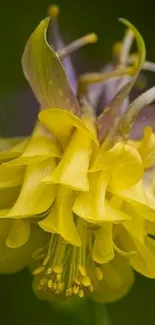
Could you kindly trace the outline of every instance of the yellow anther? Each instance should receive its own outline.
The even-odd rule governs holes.
[[[53,289],[56,290],[57,290],[58,287],[56,283],[53,283]]]
[[[47,284],[48,279],[45,277],[40,280],[40,285],[43,286]]]
[[[47,255],[44,260],[42,264],[44,266],[46,266],[49,261],[50,257],[51,256]]]
[[[96,276],[99,282],[100,281],[103,279],[103,274],[100,268],[98,267],[96,267],[95,271],[96,269]]]
[[[48,282],[48,287],[50,290],[53,286],[53,283],[52,279],[49,279]]]
[[[53,271],[57,274],[58,274],[62,273],[63,269],[61,265],[55,265],[53,269]]]
[[[69,288],[68,291],[68,296],[72,296],[73,294],[73,288]]]
[[[73,293],[76,294],[80,293],[79,292],[79,286],[74,285],[73,289]]]
[[[92,287],[92,283],[89,287],[89,291],[92,293],[94,290],[93,285]]]
[[[57,274],[57,275],[56,277],[59,282],[61,279],[61,274]]]
[[[94,33],[90,33],[74,41],[63,48],[57,51],[58,57],[62,59],[67,56],[74,52],[80,48],[88,44],[95,43],[97,40],[97,35]]]
[[[51,17],[57,17],[59,13],[59,11],[60,11],[58,6],[57,5],[53,5],[49,7],[48,11],[48,15]]]
[[[81,283],[79,279],[80,278],[74,277],[74,282],[78,285],[82,284]]]
[[[81,283],[84,285],[82,286],[89,287],[91,285],[91,281],[89,277],[87,276],[83,277],[82,276]]]
[[[85,268],[81,265],[79,265],[78,268],[79,271],[82,276],[85,277],[87,275],[86,272]]]
[[[97,42],[98,38],[99,37],[95,34],[97,33],[90,33],[92,34],[88,34],[85,38],[86,39],[88,43],[93,43]]]
[[[61,291],[61,285],[63,285],[59,282],[57,285],[58,290]]]
[[[37,275],[44,271],[45,270],[45,266],[41,266],[39,267],[32,272],[33,275]]]
[[[48,268],[46,272],[47,276],[48,275],[52,274],[53,271],[52,268]]]
[[[81,290],[79,290],[79,296],[80,298],[84,297],[84,292],[81,288]]]
[[[113,51],[114,56],[119,56],[122,49],[122,42],[120,41],[116,42],[115,42],[112,48],[112,53]]]

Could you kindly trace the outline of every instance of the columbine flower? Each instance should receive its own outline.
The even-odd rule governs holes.
[[[128,105],[129,100],[128,96],[134,85],[141,70],[146,66],[145,57],[145,47],[142,37],[132,24],[125,20],[121,20],[128,28],[119,53],[118,61],[115,69],[109,72],[87,74],[80,77],[76,83],[72,84],[73,69],[69,60],[70,69],[67,77],[65,72],[66,64],[66,56],[82,45],[95,42],[96,38],[95,34],[90,34],[65,47],[62,42],[57,29],[57,20],[58,9],[54,5],[50,12],[50,17],[43,20],[33,33],[27,43],[22,59],[23,71],[34,92],[40,104],[41,110],[33,132],[30,138],[22,140],[6,151],[0,153],[1,164],[0,169],[0,185],[2,189],[0,219],[2,225],[6,225],[6,231],[2,229],[1,236],[4,248],[13,251],[7,261],[16,262],[15,252],[19,250],[23,254],[24,264],[20,263],[20,267],[29,265],[34,276],[33,286],[36,293],[40,298],[49,300],[62,299],[76,295],[82,297],[86,294],[101,302],[106,302],[118,299],[128,292],[134,281],[133,268],[148,277],[155,278],[155,247],[154,240],[147,234],[154,234],[155,210],[154,190],[148,179],[148,169],[154,165],[154,135],[149,127],[145,131],[143,139],[137,142],[129,139],[130,132],[137,116],[143,106],[150,104],[155,99],[155,88],[150,89]],[[106,81],[117,77],[117,85],[115,84],[114,97],[98,117],[92,103],[97,103],[97,99],[91,96],[93,90],[90,85]],[[131,57],[129,52],[133,37],[137,40],[138,54]],[[5,199],[9,192],[11,190],[10,201]],[[34,233],[33,228],[39,233],[40,238]],[[26,259],[24,252],[28,245]],[[102,93],[102,86],[97,96]],[[34,240],[36,247],[30,241]],[[125,106],[122,111],[124,100]]]

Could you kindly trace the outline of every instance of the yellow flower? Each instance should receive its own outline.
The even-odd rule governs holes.
[[[146,181],[146,169],[154,164],[154,136],[149,128],[145,130],[144,138],[139,142],[135,143],[129,139],[130,131],[137,115],[143,106],[150,103],[155,98],[155,88],[151,89],[129,104],[123,115],[121,111],[121,107],[135,83],[138,75],[145,63],[145,46],[142,38],[138,31],[126,20],[121,20],[128,28],[118,59],[118,66],[114,71],[106,73],[94,73],[82,76],[78,80],[77,95],[73,92],[66,75],[61,60],[79,46],[96,41],[96,36],[91,34],[61,49],[56,49],[57,53],[50,47],[47,35],[56,22],[57,8],[52,6],[51,17],[44,19],[33,33],[27,43],[22,59],[23,71],[33,90],[39,102],[41,110],[33,132],[29,139],[24,139],[8,150],[0,153],[1,164],[0,169],[0,189],[1,193],[0,228],[2,245],[4,250],[4,257],[12,251],[13,267],[14,271],[28,264],[31,269],[34,277],[33,286],[35,292],[40,298],[49,300],[62,299],[76,295],[82,297],[86,294],[101,302],[106,302],[118,299],[128,292],[134,281],[134,269],[148,277],[155,278],[155,248],[154,240],[147,235],[154,233],[155,211],[155,198],[150,182]],[[89,85],[117,77],[122,78],[127,75],[131,76],[129,81],[119,91],[100,116],[96,116],[95,109],[89,101]],[[134,35],[137,41],[138,53],[132,64],[128,66],[129,48]],[[10,256],[8,262],[2,261],[2,271],[10,272]],[[10,191],[10,200],[6,200]],[[19,251],[19,257],[16,261],[16,255]]]

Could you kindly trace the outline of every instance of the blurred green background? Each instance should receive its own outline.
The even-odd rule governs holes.
[[[7,136],[28,134],[31,130],[35,120],[38,106],[23,76],[20,62],[25,43],[32,31],[46,14],[46,10],[51,2],[46,0],[42,1],[38,0],[23,0],[19,2],[9,0],[1,2],[0,21],[0,116],[0,136]],[[67,42],[89,32],[94,31],[99,35],[99,40],[97,44],[88,46],[72,57],[76,64],[78,73],[85,71],[102,67],[111,57],[111,47],[114,41],[121,39],[123,32],[123,27],[117,20],[118,17],[123,17],[129,19],[141,32],[145,40],[147,48],[147,58],[155,61],[155,4],[153,0],[132,0],[128,1],[120,0],[97,0],[93,1],[87,0],[60,0],[56,2],[61,8],[61,29]],[[0,324],[5,325],[27,325],[35,324],[39,325],[58,324],[79,324],[83,325],[92,324],[103,324],[102,317],[100,321],[94,318],[95,313],[102,316],[104,310],[102,306],[98,306],[89,301],[85,302],[76,309],[75,308],[71,311],[60,309],[47,303],[39,301],[33,294],[31,288],[31,275],[25,270],[18,274],[9,276],[5,275],[0,276]],[[129,295],[120,301],[107,305],[107,308],[112,325],[151,325],[155,324],[155,282],[136,275],[136,283]]]

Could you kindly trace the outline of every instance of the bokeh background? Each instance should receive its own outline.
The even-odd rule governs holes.
[[[2,0],[0,6],[0,136],[8,136],[29,134],[33,126],[38,108],[37,103],[28,85],[23,76],[20,62],[25,43],[32,31],[46,14],[47,9],[51,2],[46,0],[21,0],[18,4],[18,0]],[[79,73],[100,68],[111,59],[111,48],[114,41],[121,39],[123,32],[123,27],[117,20],[118,17],[123,17],[129,19],[141,32],[145,40],[147,48],[147,58],[155,62],[155,5],[154,0],[97,0],[93,1],[89,0],[58,0],[57,4],[61,7],[60,26],[66,40],[68,42],[89,32],[95,31],[99,37],[99,42],[95,45],[91,45],[79,51],[73,58]],[[33,294],[31,288],[31,277],[26,269],[20,273],[15,275],[0,275],[0,325],[21,325],[76,324],[86,325],[95,324],[100,324],[104,325],[102,317],[104,310],[103,306],[99,306],[89,301],[85,301],[76,308],[75,306],[71,309],[48,304],[49,303],[39,301]],[[155,325],[155,281],[136,275],[136,283],[128,296],[117,302],[106,306],[112,325]],[[152,80],[155,85],[155,75]],[[101,316],[97,319],[96,314]]]

